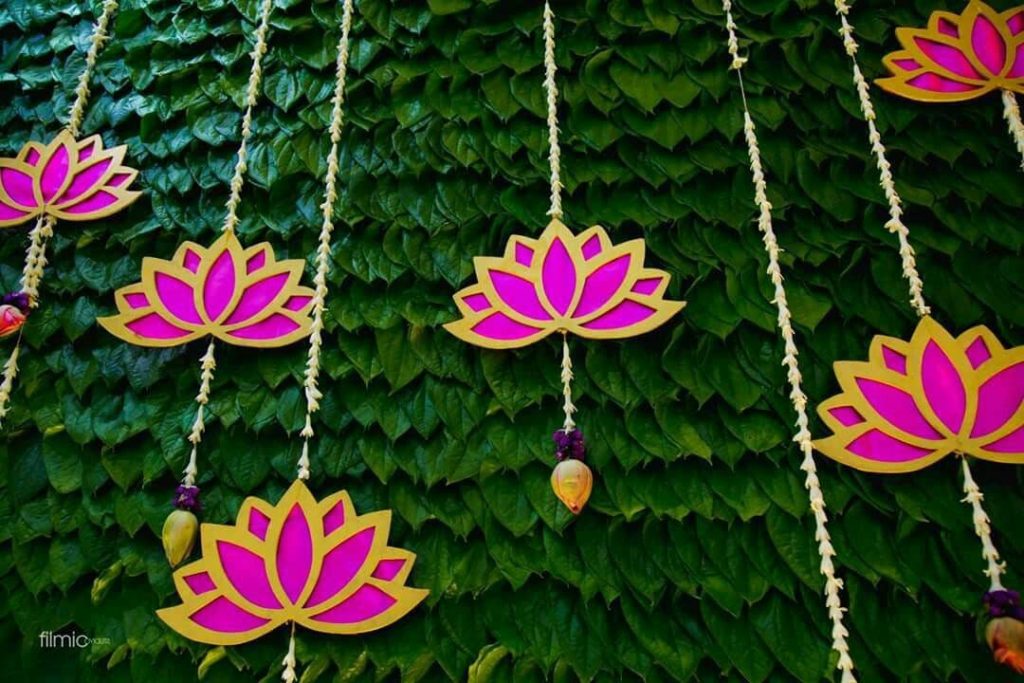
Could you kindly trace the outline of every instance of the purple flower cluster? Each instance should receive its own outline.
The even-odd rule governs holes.
[[[585,447],[583,433],[578,429],[574,429],[570,431],[559,429],[553,433],[552,438],[555,444],[555,458],[559,462],[569,459],[583,460],[585,455]]]
[[[176,508],[196,513],[201,512],[201,504],[199,500],[200,489],[195,486],[178,485],[173,503]]]
[[[1007,616],[1019,620],[1024,621],[1024,608],[1021,607],[1021,600],[1019,592],[1011,590],[998,590],[988,592],[984,595],[983,604],[989,615],[994,618]]]
[[[21,291],[5,294],[0,301],[0,305],[12,305],[19,309],[22,313],[28,313],[30,306],[30,298],[28,294]]]

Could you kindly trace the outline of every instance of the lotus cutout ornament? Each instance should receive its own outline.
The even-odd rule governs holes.
[[[814,443],[817,449],[830,458],[863,471],[889,473],[919,471],[951,453],[960,453],[991,461],[1024,464],[1024,347],[1005,349],[992,332],[984,326],[975,327],[955,338],[929,316],[920,321],[910,341],[883,336],[874,337],[867,362],[840,361],[835,364],[836,376],[844,392],[822,403],[817,411],[834,435]]]
[[[141,282],[117,290],[115,297],[119,314],[99,319],[99,323],[112,334],[132,344],[151,347],[171,347],[210,335],[233,345],[252,347],[280,347],[308,336],[311,322],[309,315],[313,300],[313,289],[298,285],[305,263],[301,260],[276,261],[271,245],[263,242],[245,249],[231,231],[225,233],[208,248],[192,242],[183,243],[170,261],[148,257],[143,260]]]
[[[110,216],[134,202],[142,193],[128,189],[139,173],[122,164],[126,151],[125,145],[104,150],[102,139],[97,134],[78,142],[66,129],[47,145],[36,142],[27,142],[15,158],[0,158],[0,228],[15,226],[42,215],[68,221],[89,221]]]
[[[926,29],[901,27],[895,33],[903,49],[885,56],[883,62],[893,76],[878,80],[878,85],[889,92],[909,99],[927,102],[955,102],[973,99],[998,89],[1024,94],[1024,6],[998,12],[981,0],[972,0],[961,14],[939,11],[932,13]]]
[[[275,506],[253,496],[243,501],[234,526],[202,524],[202,558],[174,572],[174,582],[182,604],[156,612],[167,625],[190,640],[217,645],[232,645],[249,642],[288,622],[316,631],[332,634],[360,634],[383,628],[403,618],[425,598],[429,591],[405,586],[415,560],[413,552],[387,546],[391,515],[390,510],[358,515],[344,490],[318,503],[302,481],[297,479]]]
[[[657,328],[684,307],[684,302],[667,301],[663,297],[671,276],[663,271],[644,267],[645,243],[640,239],[614,246],[602,226],[594,226],[575,236],[560,220],[553,219],[537,240],[517,235],[509,240],[502,258],[478,257],[474,259],[477,283],[457,293],[454,300],[463,318],[444,326],[447,330],[464,341],[483,347],[499,349],[527,346],[555,332],[565,332],[592,339],[614,339],[634,336]]]

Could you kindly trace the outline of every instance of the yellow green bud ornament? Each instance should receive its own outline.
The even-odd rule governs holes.
[[[195,514],[200,508],[198,497],[199,491],[198,487],[183,485],[178,487],[174,501],[176,509],[167,516],[162,531],[162,542],[166,557],[172,568],[176,567],[189,557],[197,539],[199,528],[199,523]]]

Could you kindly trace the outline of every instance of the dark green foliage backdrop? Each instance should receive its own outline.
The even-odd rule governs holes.
[[[540,232],[546,207],[539,1],[363,0],[358,4],[325,359],[325,392],[312,485],[318,495],[348,487],[360,509],[394,507],[396,543],[420,553],[413,581],[433,591],[428,603],[390,631],[354,639],[299,633],[303,681],[670,681],[818,681],[831,676],[828,627],[774,323],[739,127],[739,98],[728,66],[718,0],[567,0],[558,2],[567,222],[578,228],[600,221],[620,240],[642,235],[674,278],[671,294],[692,302],[677,321],[636,341],[576,344],[580,419],[599,480],[589,510],[574,522],[549,491],[550,433],[560,422],[556,344],[500,354],[466,347],[438,327],[455,315],[449,296],[471,276],[471,255],[498,253],[513,231]],[[127,144],[147,195],[127,212],[101,225],[59,225],[39,312],[32,319],[0,466],[0,627],[6,656],[2,678],[44,681],[276,680],[288,635],[283,631],[226,652],[187,643],[160,624],[153,610],[176,600],[157,535],[184,460],[202,347],[145,351],[117,342],[93,323],[112,308],[112,290],[135,280],[143,255],[169,256],[182,239],[212,240],[220,222],[237,139],[255,0],[129,0],[117,16],[114,40],[102,56],[85,130]],[[808,393],[816,402],[834,391],[830,362],[864,356],[873,332],[906,335],[913,325],[857,107],[830,0],[739,0],[736,16],[752,56],[747,74],[769,173]],[[982,564],[952,459],[918,475],[883,479],[820,464],[847,593],[852,648],[864,681],[1004,681],[976,635]],[[954,329],[985,321],[1008,343],[1023,343],[1021,177],[995,99],[931,108],[875,94],[935,315]],[[245,240],[270,239],[292,258],[313,253],[340,2],[277,0],[241,227]],[[276,499],[292,477],[303,410],[299,387],[304,347],[267,352],[222,348],[201,467],[207,521],[228,522],[246,494]],[[57,132],[81,65],[96,2],[6,0],[0,8],[0,152]],[[862,63],[873,78],[896,24],[922,24],[928,12],[954,0],[861,0],[851,17],[864,44]],[[1017,468],[977,465],[1014,586],[1023,565],[1020,478]],[[16,289],[26,231],[17,228],[0,241],[0,285]],[[42,649],[37,634],[62,627],[109,640],[81,651]]]

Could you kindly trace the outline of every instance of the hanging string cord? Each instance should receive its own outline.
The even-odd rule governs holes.
[[[222,228],[224,232],[233,233],[239,221],[237,214],[237,210],[241,200],[241,194],[247,169],[248,149],[248,142],[251,137],[252,119],[253,111],[259,95],[259,87],[262,77],[262,60],[268,49],[267,37],[269,30],[269,19],[274,0],[263,0],[259,23],[255,35],[255,45],[251,53],[252,63],[246,93],[246,105],[243,117],[241,140],[237,153],[237,158],[230,187],[230,196],[226,205],[227,211]]]
[[[75,91],[75,98],[69,112],[67,128],[73,137],[77,137],[84,115],[90,92],[89,88],[99,53],[109,38],[108,31],[109,25],[118,8],[118,0],[105,0],[99,17],[91,35],[89,48],[86,54],[85,67],[79,77]],[[39,299],[39,288],[47,262],[45,254],[48,241],[52,236],[56,219],[48,214],[40,217],[31,231],[21,279],[21,291],[28,295],[30,308],[37,308]],[[3,378],[0,382],[0,424],[8,412],[10,397],[18,371],[18,362],[22,337],[20,333],[3,368]]]
[[[224,232],[233,232],[238,221],[237,211],[246,168],[246,144],[251,135],[251,114],[257,98],[262,71],[262,59],[267,50],[266,38],[269,25],[269,17],[272,6],[272,0],[265,0],[261,9],[260,23],[256,33],[255,46],[251,54],[253,60],[248,87],[246,112],[243,117],[241,141],[238,151],[238,157],[231,186],[231,195],[227,205],[227,213],[223,228]],[[185,486],[193,487],[198,474],[197,461],[198,446],[205,430],[205,409],[209,399],[216,366],[214,339],[211,339],[205,353],[200,360],[201,374],[200,390],[195,399],[198,407],[188,438],[191,445],[190,456],[184,472],[183,482]]]
[[[333,212],[337,197],[337,181],[339,170],[339,149],[344,119],[343,109],[349,54],[349,40],[353,11],[353,0],[345,0],[343,8],[342,31],[337,50],[336,81],[333,99],[330,129],[331,146],[325,183],[324,201],[321,205],[322,223],[316,255],[316,268],[310,341],[304,380],[306,403],[305,424],[301,432],[303,439],[302,453],[298,463],[298,479],[306,480],[310,477],[309,442],[314,435],[312,416],[318,409],[322,394],[318,387],[322,341],[323,317],[328,289],[327,278],[330,269],[331,251],[331,238],[334,227]]]
[[[846,0],[835,0],[834,4],[840,19],[840,32],[845,50],[851,60],[853,79],[862,115],[868,126],[869,139],[879,173],[880,183],[886,198],[890,217],[884,226],[898,237],[903,275],[909,286],[910,302],[919,317],[930,315],[930,310],[923,297],[923,282],[917,269],[915,252],[909,242],[909,230],[903,222],[902,200],[896,189],[891,169],[881,137],[876,125],[876,113],[870,96],[869,85],[861,71],[856,57],[859,47],[853,36],[854,29],[848,21],[850,7]]]
[[[564,433],[568,433],[574,430],[576,426],[573,416],[577,409],[572,400],[572,390],[571,385],[574,378],[573,367],[567,338],[567,334],[563,332],[562,343],[561,380],[563,388],[563,409],[565,417],[563,428]]]
[[[967,457],[960,454],[964,482],[963,489],[965,496],[962,500],[972,506],[974,529],[982,544],[982,557],[987,561],[987,568],[984,573],[990,578],[990,591],[1004,590],[1000,577],[1006,572],[1006,564],[1000,560],[1000,555],[992,540],[990,519],[982,505],[984,496],[972,475]]]
[[[807,412],[807,398],[801,387],[802,378],[799,367],[798,352],[779,259],[780,249],[773,229],[771,212],[772,206],[767,196],[767,187],[755,125],[750,115],[741,75],[741,71],[748,58],[740,57],[735,23],[732,17],[730,0],[723,0],[728,36],[728,50],[732,59],[731,68],[737,72],[744,111],[744,135],[748,150],[756,204],[758,208],[758,225],[769,260],[767,272],[774,287],[774,303],[778,311],[777,324],[784,342],[785,353],[782,364],[787,368],[787,378],[791,388],[790,396],[797,418],[797,433],[794,438],[803,454],[801,469],[805,474],[805,487],[808,491],[809,505],[814,515],[820,562],[820,572],[825,578],[826,605],[832,625],[832,646],[839,656],[837,668],[842,671],[841,683],[855,683],[854,666],[847,642],[849,633],[843,622],[845,610],[842,604],[841,593],[844,584],[835,574],[833,559],[836,554],[827,527],[826,505],[817,474]]]
[[[1008,125],[1009,130],[1015,142],[1018,153],[1022,156],[1021,168],[1024,169],[1024,121],[1022,121],[1019,107],[1015,95],[1012,91],[1004,89],[1001,93],[1004,117]]]
[[[295,622],[292,622],[288,651],[282,662],[284,669],[282,673],[281,678],[284,683],[294,683],[298,678],[296,669],[297,663],[295,652]]]
[[[547,214],[560,221],[563,215],[561,202],[560,157],[559,131],[557,113],[557,104],[558,90],[556,82],[557,65],[555,59],[555,42],[554,15],[549,3],[545,3],[543,26],[545,47],[544,52],[545,79],[544,86],[547,98],[547,116],[549,151],[550,181],[550,208]]]

